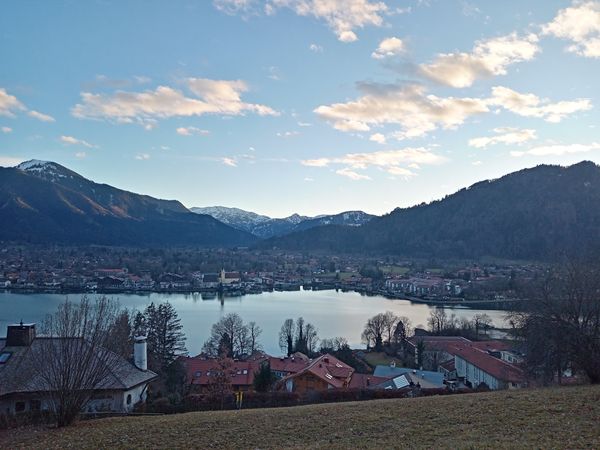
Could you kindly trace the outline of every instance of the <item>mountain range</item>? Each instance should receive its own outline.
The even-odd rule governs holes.
[[[248,245],[257,240],[253,235],[228,226],[210,216],[192,213],[178,201],[158,199],[125,191],[105,184],[98,184],[54,162],[31,160],[12,168],[0,168],[0,227],[2,240],[36,243],[61,243],[141,246],[158,245],[172,245],[225,246]]]
[[[408,208],[399,208],[384,216],[375,218],[360,228],[333,226],[323,226],[267,240],[258,244],[264,247],[294,250],[314,250],[353,253],[390,254],[416,257],[463,258],[480,258],[485,256],[513,259],[548,259],[566,253],[571,254],[591,249],[600,249],[600,167],[591,162],[585,161],[568,167],[545,165],[512,173],[496,180],[482,181],[437,201]]]
[[[398,208],[381,218],[358,211],[314,217],[294,215],[281,219],[273,218],[234,208],[216,207],[188,209],[178,201],[157,199],[91,181],[57,163],[33,160],[12,168],[0,168],[0,240],[36,243],[87,244],[141,246],[251,246],[292,250],[436,258],[471,258],[546,259],[565,252],[576,252],[600,247],[600,167],[591,162],[585,161],[568,167],[544,165],[512,173],[498,179],[482,181],[437,201],[408,208]]]
[[[189,209],[193,212],[210,215],[220,221],[240,230],[246,231],[260,238],[268,238],[325,225],[333,224],[347,226],[361,226],[370,221],[374,216],[361,211],[349,211],[333,215],[321,215],[314,217],[301,216],[296,214],[283,218],[273,218],[240,209],[220,206],[211,207],[194,207]]]

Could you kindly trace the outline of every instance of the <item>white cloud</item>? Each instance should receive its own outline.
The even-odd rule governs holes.
[[[316,53],[322,53],[324,49],[323,48],[322,46],[314,43],[311,43],[309,47],[310,50]]]
[[[236,158],[223,157],[222,159],[221,157],[221,162],[225,165],[233,167],[236,167],[237,165],[237,161],[234,159]]]
[[[483,162],[479,160],[475,161],[474,160],[471,164],[474,166],[479,166],[483,164]]]
[[[304,160],[302,162],[303,165],[313,167],[324,167],[328,165],[331,161],[330,159],[326,158],[320,158],[316,159]]]
[[[140,153],[135,156],[136,161],[137,160],[141,160],[142,161],[149,160],[151,156],[147,153]]]
[[[7,93],[7,92],[4,88],[0,88],[0,115],[4,116],[13,117],[15,116],[15,112],[20,111],[26,109],[24,105],[14,96]]]
[[[404,43],[402,40],[396,37],[391,37],[382,40],[379,45],[377,49],[371,54],[372,58],[379,59],[384,59],[390,57],[394,57],[402,54],[406,51]]]
[[[196,127],[191,126],[189,127],[180,127],[176,129],[177,134],[184,136],[200,135],[205,136],[210,134],[209,130],[200,129]]]
[[[298,126],[303,127],[309,127],[313,125],[311,123],[303,122],[297,122]]]
[[[275,134],[279,137],[287,138],[296,136],[300,134],[298,131],[287,131],[283,132],[278,132]]]
[[[1,129],[2,132],[6,134],[10,133],[14,130],[13,129],[7,126],[3,126]]]
[[[75,105],[71,111],[76,118],[108,119],[121,123],[129,123],[136,122],[146,126],[153,127],[158,119],[180,116],[187,117],[208,114],[218,114],[228,116],[243,115],[248,112],[263,115],[277,115],[278,113],[266,105],[243,102],[240,95],[247,91],[248,87],[243,80],[216,80],[193,78],[187,78],[183,83],[193,96],[187,96],[179,90],[166,86],[159,86],[154,91],[134,92],[118,91],[112,95],[96,94],[85,92],[81,93],[82,103]]]
[[[9,94],[4,88],[0,88],[0,116],[15,117],[15,113],[19,111],[27,111],[25,105],[14,96]],[[30,109],[27,113],[30,117],[46,122],[55,122],[54,118],[50,116]]]
[[[26,160],[25,158],[6,156],[0,155],[0,166],[5,167],[13,167],[25,161]]]
[[[503,127],[501,128],[496,128],[492,131],[497,134],[494,136],[473,138],[468,141],[469,146],[477,148],[485,148],[492,145],[501,144],[510,145],[512,144],[521,145],[526,142],[537,138],[535,129],[522,129],[507,127]]]
[[[78,139],[72,136],[69,136],[63,135],[60,137],[60,141],[67,145],[78,145],[83,146],[89,148],[97,148],[97,146],[93,145],[88,142],[84,140]]]
[[[386,142],[386,138],[383,134],[379,133],[375,133],[370,136],[369,140],[380,144],[385,144]]]
[[[44,122],[55,122],[55,120],[52,116],[45,114],[39,112],[34,110],[30,110],[27,114],[31,117]]]
[[[353,101],[320,106],[313,111],[329,122],[337,129],[343,131],[369,131],[371,126],[379,126],[387,124],[395,124],[400,126],[401,130],[393,134],[399,139],[419,137],[440,127],[447,128],[454,128],[461,124],[470,116],[488,111],[486,100],[473,98],[439,97],[427,93],[424,87],[419,85],[409,85],[405,86],[369,84],[364,83],[358,86],[364,95]]]
[[[553,35],[559,38],[570,40],[575,43],[566,48],[567,50],[582,56],[593,58],[600,58],[600,2],[596,1],[586,1],[582,2],[574,2],[571,7],[560,10],[554,19],[549,23],[542,27],[543,33],[547,35]]]
[[[342,42],[352,42],[358,39],[354,30],[370,26],[380,27],[384,25],[383,16],[389,13],[388,7],[383,1],[361,0],[268,0],[265,10],[269,14],[274,14],[277,8],[288,8],[301,16],[311,16],[321,20],[324,20]]]
[[[600,143],[595,142],[590,144],[557,144],[534,147],[526,151],[512,151],[510,156],[519,157],[527,155],[540,156],[559,156],[577,153],[584,153],[600,149]]]
[[[269,73],[268,78],[275,81],[280,81],[282,77],[281,72],[281,70],[276,66],[271,66],[267,69]]]
[[[523,94],[502,86],[497,86],[492,88],[492,97],[488,100],[488,104],[502,107],[520,116],[541,118],[548,122],[557,123],[567,116],[574,113],[591,109],[592,105],[590,99],[579,99],[572,101],[561,101],[552,103],[547,99],[541,99],[533,94]]]
[[[472,52],[468,53],[463,52],[455,53],[439,54],[432,63],[419,65],[420,73],[430,79],[442,84],[458,88],[469,87],[478,79],[498,75],[505,75],[508,66],[518,62],[531,60],[539,50],[538,37],[533,34],[521,37],[514,33],[505,36],[476,42]]]
[[[372,179],[369,176],[360,174],[354,171],[349,168],[341,168],[343,169],[336,170],[336,174],[350,178],[350,179],[355,181],[364,180],[368,180]]]
[[[393,175],[398,175],[406,178],[417,175],[412,171],[407,168],[419,169],[420,165],[435,165],[443,163],[446,159],[422,147],[414,148],[409,147],[397,150],[391,150],[379,151],[368,153],[349,153],[341,157],[329,158],[321,158],[301,161],[302,165],[313,167],[326,167],[332,165],[340,165],[345,166],[335,172],[356,180],[361,179],[369,179],[366,175],[359,174],[356,170],[365,170],[371,167],[375,167],[383,170]]]
[[[227,14],[232,15],[238,14],[240,13],[244,14],[248,14],[253,12],[256,4],[256,0],[213,0],[213,5],[219,10]]]
[[[306,182],[313,182],[314,180],[313,178],[309,177],[305,177],[304,180]]]
[[[411,177],[416,176],[416,174],[408,169],[401,167],[396,166],[392,166],[387,169],[387,172],[391,174],[392,175],[400,176],[406,179],[410,178]]]
[[[76,158],[81,159],[85,158],[87,156],[86,152],[77,152],[75,155]]]

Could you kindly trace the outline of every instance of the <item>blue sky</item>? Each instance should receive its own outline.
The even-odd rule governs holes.
[[[0,165],[9,166],[31,158],[56,161],[96,181],[162,198],[176,198],[189,207],[218,205],[233,206],[278,217],[296,212],[311,215],[359,209],[376,214],[438,198],[478,181],[542,163],[569,164],[586,159],[600,163],[600,112],[600,1],[322,0],[95,1],[4,1],[0,6]]]

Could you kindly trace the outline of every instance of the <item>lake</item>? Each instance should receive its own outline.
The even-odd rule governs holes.
[[[362,330],[367,319],[380,312],[391,311],[397,315],[409,317],[414,326],[425,326],[432,307],[424,304],[412,303],[408,300],[388,299],[382,296],[367,296],[359,293],[330,290],[322,291],[301,290],[288,292],[266,292],[238,297],[203,299],[200,294],[180,294],[152,293],[143,295],[133,294],[117,294],[109,296],[118,300],[121,306],[133,310],[142,310],[151,302],[158,303],[168,301],[177,309],[187,338],[186,344],[190,355],[198,354],[210,333],[211,325],[224,315],[233,312],[238,313],[246,322],[255,321],[263,330],[260,341],[267,353],[277,355],[281,353],[278,344],[278,334],[284,319],[301,317],[317,326],[319,338],[345,337],[351,346],[360,347]],[[55,311],[58,305],[68,297],[73,302],[80,298],[81,294],[27,294],[6,292],[0,294],[0,336],[5,336],[7,324],[22,321],[39,323],[47,314]],[[477,313],[487,313],[497,327],[504,325],[505,311],[459,308],[447,308],[447,313],[470,319]]]

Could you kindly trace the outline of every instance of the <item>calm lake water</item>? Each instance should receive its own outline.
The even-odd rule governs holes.
[[[278,334],[284,319],[301,317],[317,326],[320,338],[344,336],[352,346],[361,347],[361,333],[366,320],[379,312],[392,311],[398,315],[410,317],[413,326],[425,326],[432,307],[403,300],[394,300],[379,296],[365,296],[356,292],[318,291],[267,292],[239,297],[204,299],[198,294],[174,294],[154,293],[142,295],[132,294],[118,294],[110,296],[118,300],[121,306],[133,310],[142,310],[150,303],[170,302],[177,310],[187,338],[186,344],[190,355],[198,354],[210,333],[211,325],[226,313],[237,312],[246,322],[255,321],[264,330],[260,340],[266,352],[276,355],[281,354],[278,344]],[[0,336],[5,336],[7,324],[22,321],[39,323],[47,314],[55,311],[58,305],[68,297],[72,301],[77,301],[81,295],[0,293]],[[457,317],[472,318],[475,314],[484,312],[490,316],[496,326],[503,326],[506,311],[459,308],[447,308],[447,314],[455,313]]]

